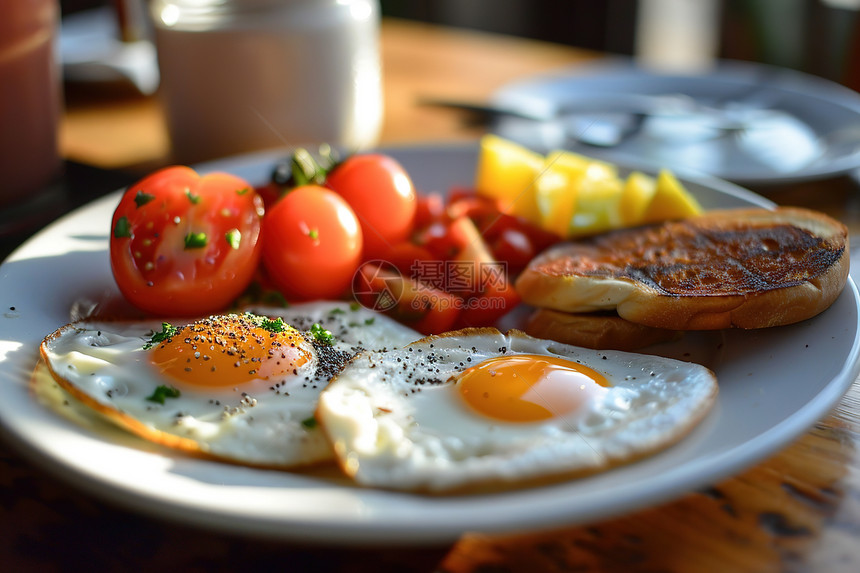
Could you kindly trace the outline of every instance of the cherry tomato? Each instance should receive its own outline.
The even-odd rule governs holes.
[[[506,262],[510,273],[515,273],[523,269],[531,260],[537,254],[528,236],[524,232],[512,227],[504,230],[497,236],[490,246],[490,249],[495,259]]]
[[[343,198],[331,190],[314,184],[295,188],[277,202],[267,213],[264,221],[263,246],[263,263],[270,277],[289,300],[302,300],[336,298],[345,293],[361,260],[363,238],[361,229],[355,213]]]
[[[250,282],[259,261],[261,251],[259,240],[264,204],[249,183],[233,175],[218,173],[201,176],[189,167],[175,166],[157,171],[127,189],[113,215],[110,248],[111,267],[119,289],[130,302],[139,308],[153,314],[190,316],[217,312],[225,307],[245,289]]]
[[[419,232],[415,239],[416,243],[432,253],[436,258],[443,259],[449,258],[457,253],[463,246],[457,243],[456,238],[451,236],[449,230],[451,223],[435,222],[430,225]]]
[[[417,202],[416,213],[414,219],[414,228],[419,230],[424,228],[435,222],[443,221],[445,216],[445,202],[441,194],[437,192],[422,194],[417,197]]]
[[[378,154],[351,155],[327,174],[326,185],[344,198],[357,214],[363,231],[365,260],[377,258],[382,255],[388,246],[404,241],[411,232],[417,205],[416,195],[411,179],[399,163],[389,156]]]

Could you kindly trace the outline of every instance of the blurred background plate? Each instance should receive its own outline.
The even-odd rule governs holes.
[[[611,58],[600,63],[529,78],[505,86],[494,95],[492,105],[551,118],[538,121],[510,116],[500,117],[491,128],[499,134],[539,150],[563,148],[645,169],[668,168],[698,171],[745,185],[770,185],[829,178],[860,169],[860,94],[833,82],[785,68],[734,61],[719,61],[709,73],[679,74],[654,73],[635,65],[632,60]],[[612,105],[621,99],[639,97],[654,100],[649,112],[635,113],[629,103]],[[594,144],[602,138],[609,142],[605,145]]]
[[[144,95],[154,95],[159,85],[159,72],[154,44],[148,38],[145,29],[136,30],[135,26],[142,26],[143,12],[129,14],[129,24],[124,24],[125,20],[118,16],[113,5],[106,5],[68,15],[63,17],[59,39],[59,53],[64,79],[68,81],[98,84],[128,83]],[[133,7],[141,11],[144,3],[128,2],[115,5]]]

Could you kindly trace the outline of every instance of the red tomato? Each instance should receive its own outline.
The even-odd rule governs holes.
[[[419,232],[415,239],[417,244],[421,246],[430,252],[436,257],[440,259],[446,259],[456,254],[463,246],[456,242],[456,238],[451,236],[449,232],[450,223],[435,222]]]
[[[424,292],[422,286],[422,294],[416,298],[419,304],[423,305],[424,313],[422,317],[407,325],[425,335],[438,334],[452,330],[460,315],[464,301],[455,295],[438,290],[431,294]]]
[[[356,274],[353,284],[353,291],[357,300],[366,307],[380,311],[404,324],[424,334],[436,334],[450,330],[457,320],[463,304],[463,299],[432,286],[402,275],[396,268],[386,263],[364,263]]]
[[[491,326],[519,303],[520,299],[509,278],[505,277],[497,281],[487,283],[483,292],[475,297],[471,298],[465,303],[462,311],[459,315],[456,328]]]
[[[422,261],[427,261],[431,260],[435,257],[428,249],[410,242],[403,242],[392,246],[386,250],[379,260],[389,263],[395,267],[405,276],[413,276],[414,268]]]
[[[454,185],[449,188],[447,193],[448,203],[450,204],[458,202],[464,199],[473,199],[478,197],[477,192],[473,187],[458,185]]]
[[[110,244],[110,258],[114,277],[123,295],[134,305],[152,314],[189,316],[213,313],[223,309],[248,286],[257,267],[261,250],[259,241],[263,203],[249,183],[233,175],[218,173],[200,176],[191,167],[175,166],[157,171],[128,188],[113,214]]]
[[[268,209],[274,205],[281,197],[284,191],[283,187],[280,186],[275,183],[271,182],[256,188],[257,193],[263,200],[265,208]]]
[[[351,155],[327,174],[326,185],[343,197],[354,210],[360,221],[364,239],[364,258],[368,260],[381,256],[388,246],[404,241],[411,232],[417,205],[416,194],[411,180],[400,164],[390,157],[378,154]]]
[[[427,193],[417,196],[416,213],[414,219],[414,229],[422,229],[435,222],[443,221],[445,216],[445,203],[441,194],[437,192]]]
[[[330,190],[316,185],[307,185],[293,189],[275,204],[266,214],[263,238],[263,262],[270,277],[289,300],[303,300],[337,298],[345,293],[361,260],[363,238],[359,222],[354,212],[342,197]]]
[[[462,197],[450,203],[447,210],[450,217],[455,218],[462,216],[467,216],[473,220],[487,242],[492,242],[508,229],[514,229],[525,234],[538,252],[562,239],[559,236],[538,226],[523,218],[504,213],[499,208],[494,200],[483,197]]]
[[[506,229],[499,234],[490,246],[490,249],[495,259],[506,262],[509,268],[509,272],[513,273],[523,269],[530,261],[537,254],[528,236],[524,232],[512,227]]]

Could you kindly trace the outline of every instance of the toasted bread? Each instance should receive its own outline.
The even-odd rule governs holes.
[[[798,208],[748,208],[709,212],[699,217],[604,234],[587,241],[560,244],[535,258],[517,280],[516,288],[525,303],[539,307],[575,313],[614,309],[624,320],[652,327],[673,330],[700,330],[736,327],[751,329],[794,323],[814,316],[831,305],[846,284],[849,267],[848,236],[845,225],[819,212]]]

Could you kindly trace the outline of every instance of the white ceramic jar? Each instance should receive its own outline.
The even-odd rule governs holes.
[[[383,112],[379,50],[379,0],[154,0],[151,4],[165,106],[174,160],[185,164],[246,151],[294,145],[334,144],[353,150],[373,146],[378,138]]]

